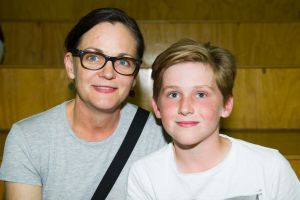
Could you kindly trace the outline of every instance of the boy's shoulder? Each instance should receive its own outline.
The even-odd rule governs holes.
[[[228,138],[231,142],[234,149],[238,156],[238,158],[242,158],[243,159],[247,162],[247,161],[252,162],[257,162],[263,164],[267,164],[267,165],[272,163],[271,160],[275,162],[281,162],[285,159],[283,155],[276,149],[269,147],[264,146],[257,144],[252,143],[247,141],[222,135],[224,137]]]
[[[172,143],[170,143],[157,150],[142,158],[134,163],[134,164],[137,168],[138,166],[142,167],[146,167],[153,168],[162,166],[162,162],[166,162],[171,155],[172,157]]]
[[[278,150],[270,147],[268,147],[253,143],[241,139],[230,137],[231,136],[222,135],[222,136],[227,138],[235,145],[242,150],[248,151],[256,154],[257,153],[262,154],[263,157],[266,153],[268,155],[271,154],[278,153]]]

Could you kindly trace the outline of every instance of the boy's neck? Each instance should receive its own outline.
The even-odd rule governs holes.
[[[227,155],[230,150],[231,146],[231,142],[227,138],[221,137],[218,133],[214,138],[210,138],[210,140],[202,142],[191,148],[182,148],[174,142],[174,154],[177,167],[178,170],[183,173],[192,173],[203,172],[208,170],[214,167],[223,161]]]

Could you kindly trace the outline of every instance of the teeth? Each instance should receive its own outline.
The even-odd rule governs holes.
[[[106,90],[112,90],[112,88],[100,87],[101,89]]]
[[[97,88],[104,90],[112,90],[114,89],[110,87],[106,87],[98,86]]]

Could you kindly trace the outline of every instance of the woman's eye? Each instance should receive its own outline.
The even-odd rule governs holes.
[[[206,93],[202,92],[198,92],[197,95],[198,98],[205,98],[207,96]]]
[[[97,55],[91,55],[93,54],[89,55],[88,54],[87,59],[89,62],[94,62],[92,63],[97,62],[99,61],[99,59]]]
[[[169,92],[167,96],[170,98],[177,98],[178,97],[178,93],[176,92],[170,92],[170,94]]]
[[[118,64],[123,66],[127,66],[130,65],[129,61],[126,59],[120,59],[119,61],[118,59]]]

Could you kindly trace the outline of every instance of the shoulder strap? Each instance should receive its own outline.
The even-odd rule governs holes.
[[[117,179],[122,170],[126,163],[131,153],[135,146],[147,120],[149,115],[149,111],[147,111],[139,107],[136,113],[127,133],[118,151],[109,167],[106,172],[104,176],[98,186],[92,198],[92,200],[103,200],[106,198]]]

